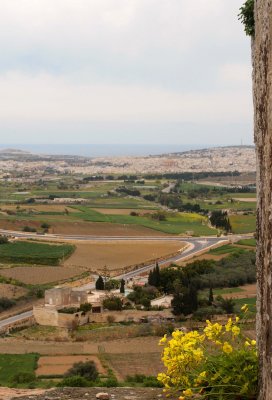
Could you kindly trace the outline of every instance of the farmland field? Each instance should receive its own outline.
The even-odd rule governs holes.
[[[13,354],[0,354],[0,386],[8,386],[12,385],[14,377],[19,373],[23,372],[24,373],[34,373],[37,363],[38,355],[34,354],[25,354],[20,356]]]
[[[26,284],[38,285],[43,284],[49,283],[53,283],[65,280],[81,275],[85,270],[79,267],[75,268],[69,268],[54,266],[55,267],[45,266],[36,267],[22,267],[4,268],[0,269],[0,275],[5,277],[14,279]]]
[[[72,367],[74,363],[92,361],[94,362],[96,366],[99,373],[104,374],[107,372],[103,367],[100,360],[97,356],[77,355],[68,355],[66,356],[44,356],[40,357],[38,363],[38,367],[36,371],[36,376],[57,375],[61,376],[67,372]]]
[[[161,353],[159,350],[158,352],[141,354],[141,357],[137,354],[132,353],[122,354],[108,354],[104,357],[114,371],[117,377],[121,380],[125,380],[127,376],[131,376],[137,374],[141,374],[147,376],[157,376],[158,373],[163,371],[164,367],[161,358]]]
[[[256,216],[254,215],[232,215],[229,217],[232,228],[233,233],[241,234],[244,233],[250,233],[255,232],[256,228]]]
[[[57,265],[61,260],[66,258],[74,251],[75,247],[71,245],[65,244],[61,245],[40,243],[39,242],[23,241],[17,241],[0,245],[0,256],[1,262],[20,263],[38,264],[47,265]]]
[[[184,246],[184,243],[177,241],[172,242],[152,241],[128,241],[122,242],[114,241],[77,243],[77,248],[73,255],[65,261],[64,266],[77,266],[86,267],[90,270],[102,270],[105,265],[106,265],[109,271],[112,270],[120,269],[127,266],[144,263],[150,260],[155,260],[177,252],[182,250]]]

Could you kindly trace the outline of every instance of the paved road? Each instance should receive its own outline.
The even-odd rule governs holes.
[[[27,318],[31,317],[33,315],[33,311],[29,311],[22,313],[9,318],[5,319],[1,321],[0,322],[0,330],[6,327],[15,322],[20,321]]]
[[[188,238],[177,236],[139,237],[105,236],[75,235],[40,235],[14,231],[0,230],[0,234],[4,235],[27,238],[38,238],[61,240],[93,240],[99,241],[112,240],[118,240],[122,241],[131,240],[154,240],[165,241],[172,240],[184,242],[188,244],[187,249],[180,254],[160,262],[159,265],[168,264],[166,263],[180,261],[190,256],[191,257],[204,250],[207,250],[215,245],[226,242],[230,240],[236,241],[249,235],[234,235],[223,238],[213,237],[208,237]],[[4,320],[0,321],[0,329],[14,322],[20,321],[33,315],[33,311],[27,311],[29,312],[22,313]],[[116,279],[129,279],[143,272],[146,272],[155,267],[153,263],[130,272],[128,272],[122,275],[116,276]],[[94,289],[94,283],[89,283],[91,284],[84,285],[77,289],[83,290]]]

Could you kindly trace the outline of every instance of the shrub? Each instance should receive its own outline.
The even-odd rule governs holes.
[[[88,362],[83,362],[75,363],[71,369],[65,374],[65,377],[74,377],[76,376],[84,378],[91,381],[95,381],[98,377],[98,372],[95,363],[92,361],[86,361]]]
[[[32,382],[36,380],[35,374],[32,372],[20,372],[15,375],[14,374],[13,381],[15,383],[21,384],[24,383],[28,383]]]
[[[158,381],[157,377],[151,376],[147,376],[149,377],[145,377],[145,379],[143,381],[143,386],[146,387],[151,387],[162,388],[163,386],[163,384],[159,381]]]
[[[72,377],[67,377],[62,380],[58,385],[58,386],[65,387],[86,387],[90,386],[88,380],[85,378],[81,376],[70,376]]]
[[[24,226],[23,229],[24,232],[35,232],[38,231],[34,228],[28,226]]]
[[[86,312],[84,313],[91,311],[92,307],[93,306],[89,303],[82,303],[84,304],[80,304],[79,311]]]
[[[8,239],[7,236],[1,235],[0,236],[0,245],[3,244],[7,244],[8,243]]]
[[[103,300],[103,307],[111,311],[118,311],[122,310],[122,302],[120,298],[115,296],[111,296]]]
[[[119,386],[118,381],[115,377],[109,377],[107,380],[103,381],[103,386],[106,387],[115,387]]]
[[[6,310],[10,308],[17,303],[13,300],[9,299],[5,297],[1,297],[0,300],[0,312],[4,310]]]

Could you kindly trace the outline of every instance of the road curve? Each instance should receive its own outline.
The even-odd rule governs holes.
[[[39,235],[31,233],[27,233],[14,231],[10,231],[1,229],[0,234],[10,236],[21,238],[27,238],[59,240],[76,240],[93,241],[118,240],[122,241],[131,240],[155,240],[159,241],[178,240],[187,243],[188,247],[182,253],[159,262],[159,266],[173,262],[174,263],[190,257],[192,257],[208,249],[217,245],[227,243],[229,240],[234,242],[243,238],[251,237],[253,235],[232,235],[224,237],[199,237],[189,238],[178,236],[138,237],[108,236],[73,235],[52,235],[48,234],[44,235]],[[20,321],[33,315],[33,311],[28,311],[0,321],[0,330],[4,329],[12,323]],[[137,269],[115,277],[117,279],[129,279],[141,273],[146,272],[155,267],[153,263]],[[95,283],[91,283],[76,288],[79,290],[89,290],[94,288]]]

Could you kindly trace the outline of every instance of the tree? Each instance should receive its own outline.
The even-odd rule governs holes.
[[[65,374],[65,377],[78,376],[82,377],[91,381],[95,381],[98,377],[98,372],[95,363],[92,361],[86,361],[88,362],[83,362],[75,363],[71,369]]]
[[[125,293],[125,281],[123,278],[120,283],[120,293],[124,293],[123,294]]]
[[[96,290],[104,290],[105,284],[104,286],[104,281],[101,275],[100,274],[97,280],[96,281],[96,285],[95,283]]]
[[[173,313],[176,315],[185,314],[183,315],[188,315],[192,313],[197,310],[198,307],[197,292],[196,288],[192,285],[190,285],[187,287],[182,286],[178,283],[175,288],[175,291],[172,302]]]
[[[254,114],[254,138],[256,146],[257,166],[257,225],[256,229],[257,245],[256,263],[257,269],[257,311],[256,326],[259,360],[259,400],[266,400],[271,399],[272,387],[272,294],[272,200],[271,196],[272,176],[272,166],[271,162],[272,154],[272,17],[272,0],[247,0],[241,10],[240,16],[245,26],[246,33],[252,36],[253,88]]]
[[[213,291],[212,286],[210,286],[209,291],[209,301],[208,299],[209,305],[213,305],[212,304],[214,300]]]

